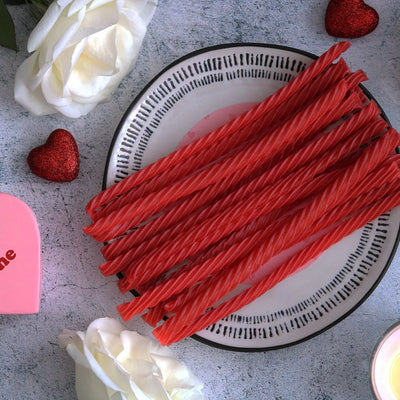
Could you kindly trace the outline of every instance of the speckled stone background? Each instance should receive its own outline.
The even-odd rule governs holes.
[[[104,316],[118,317],[115,306],[124,300],[116,288],[114,278],[104,278],[96,268],[102,261],[100,246],[82,233],[82,227],[90,222],[84,213],[84,204],[100,190],[107,152],[119,120],[136,95],[152,77],[171,62],[191,51],[207,46],[231,42],[261,42],[286,45],[320,54],[339,40],[326,35],[323,17],[329,0],[230,0],[218,1],[161,0],[148,31],[135,70],[125,78],[110,102],[100,105],[88,116],[75,120],[59,115],[32,117],[13,100],[14,72],[27,55],[26,48],[27,38],[35,23],[26,6],[9,6],[17,28],[18,53],[0,47],[0,191],[16,195],[26,202],[35,212],[40,228],[43,246],[43,289],[40,314],[36,315],[0,315],[0,399],[17,400],[46,399],[75,400],[73,361],[57,344],[57,335],[65,328],[84,330],[93,319]],[[400,255],[398,251],[388,272],[376,290],[358,310],[336,326],[311,340],[292,347],[265,353],[238,353],[211,348],[190,338],[172,346],[172,350],[203,380],[210,399],[223,400],[261,399],[282,400],[354,400],[371,398],[368,380],[368,366],[373,347],[386,328],[400,318]],[[353,69],[363,68],[371,80],[365,85],[379,101],[393,125],[400,129],[400,47],[399,4],[397,0],[369,0],[369,4],[376,8],[381,16],[378,28],[368,36],[352,41],[352,47],[344,57]],[[73,183],[61,184],[47,182],[31,174],[26,161],[27,152],[44,141],[52,130],[60,127],[71,131],[77,140],[81,156],[80,176]],[[139,318],[135,318],[126,325],[144,334],[152,332]]]

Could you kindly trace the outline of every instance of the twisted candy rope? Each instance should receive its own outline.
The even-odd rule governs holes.
[[[226,271],[220,272],[218,277],[214,277],[211,284],[207,280],[196,287],[204,287],[202,295],[197,297],[159,328],[163,332],[167,331],[169,326],[174,326],[174,329],[184,325],[211,306],[219,299],[223,297],[257,270],[260,266],[274,255],[296,243],[301,238],[308,237],[331,225],[334,221],[327,222],[327,218],[321,218],[329,209],[340,203],[342,196],[363,190],[369,185],[374,187],[372,179],[361,179],[366,174],[374,169],[400,142],[398,133],[391,129],[384,137],[378,140],[370,147],[366,149],[364,153],[351,167],[347,168],[339,178],[319,195],[314,198],[308,205],[298,212],[267,241],[261,245],[240,263]],[[333,215],[338,218],[340,213],[347,213],[356,202],[350,202],[340,209]],[[353,186],[361,180],[364,185]],[[316,223],[320,218],[326,225]]]
[[[300,112],[291,120],[284,124],[270,135],[264,137],[256,143],[230,157],[222,162],[217,162],[191,175],[186,179],[173,184],[156,192],[149,198],[145,198],[141,201],[136,201],[115,211],[84,228],[85,233],[92,235],[97,234],[104,230],[108,230],[130,219],[135,215],[140,215],[176,200],[197,190],[201,190],[208,185],[214,183],[236,171],[251,165],[256,169],[258,165],[274,157],[279,151],[283,144],[287,144],[292,138],[302,134],[311,121],[315,121],[329,109],[335,107],[345,97],[347,90],[347,84],[342,81],[314,103]]]
[[[354,216],[346,220],[332,230],[299,252],[259,282],[234,297],[203,314],[189,325],[187,325],[178,332],[169,331],[169,335],[161,335],[155,331],[154,334],[161,344],[167,346],[179,341],[211,325],[233,313],[239,310],[265,293],[279,283],[296,272],[299,267],[306,264],[317,257],[323,252],[336,243],[353,232],[362,227],[368,222],[377,218],[383,213],[397,206],[400,202],[400,190],[397,191],[366,208]]]
[[[302,134],[297,134],[298,137],[288,137],[288,142],[285,142],[283,137],[281,147],[276,154],[283,153],[286,147],[294,144],[326,127],[334,122],[344,115],[347,115],[354,110],[350,106],[354,100],[360,104],[360,94],[355,89],[360,82],[366,79],[365,74],[361,71],[357,71],[344,79],[339,85],[345,83],[351,96],[341,104],[340,100],[338,104],[332,111],[328,108],[323,112],[319,118],[304,122],[311,124],[308,126],[295,126],[302,129]],[[150,208],[155,213],[159,212],[166,206],[184,195],[184,188],[187,189],[191,186],[186,185],[193,175],[176,183],[175,194],[180,193],[176,198],[172,198],[171,187],[170,185],[170,191],[165,197],[160,199],[158,204],[149,205],[155,196],[159,196],[161,192],[155,192],[150,196],[138,199],[136,203],[141,204],[147,204],[148,207],[144,213],[146,217],[140,214],[140,208],[134,207],[136,202],[125,205],[132,211],[126,214],[126,219],[121,223],[120,218],[100,233],[97,233],[93,236],[98,240],[108,240],[121,235],[125,233],[127,228],[126,224],[130,221],[130,228],[146,219]],[[221,166],[233,159],[243,157],[243,153],[247,153],[249,148],[257,148],[264,139],[255,137],[239,146],[218,159],[217,163]],[[309,104],[300,110],[298,114],[307,113],[313,105],[324,99],[327,94],[335,88],[331,88],[317,99],[314,103]],[[282,125],[284,129],[287,125],[290,129],[299,117],[296,113],[295,116]],[[271,136],[279,134],[279,125],[275,131],[269,133]],[[207,165],[208,171],[215,166],[215,162]],[[209,184],[203,180],[200,189],[202,189]],[[165,180],[168,181],[168,172],[167,170]],[[194,192],[197,188],[192,188],[190,193]],[[109,213],[110,221],[113,221]],[[193,184],[197,179],[191,181]],[[220,178],[225,178],[225,174]],[[196,170],[192,173],[195,174]]]
[[[161,301],[163,301],[189,287],[207,276],[212,276],[212,272],[223,271],[223,267],[230,265],[238,258],[247,254],[255,247],[263,246],[263,243],[268,242],[270,236],[274,237],[274,233],[279,230],[281,226],[291,224],[292,218],[300,218],[301,212],[296,213],[298,214],[288,215],[285,218],[274,221],[263,229],[260,227],[258,231],[253,234],[246,237],[242,241],[235,244],[231,248],[220,253],[213,258],[209,258],[206,262],[187,272],[179,274],[176,279],[155,287],[152,291],[146,292],[141,296],[130,301],[118,307],[122,317],[128,319],[137,313],[143,312],[146,308],[154,306]],[[349,207],[344,206],[340,212],[334,211],[330,211],[319,220],[319,225],[328,226],[334,222],[343,211],[347,216],[350,210],[357,210],[362,206],[371,201],[383,196],[393,189],[392,181],[398,186],[400,176],[397,163],[391,163],[389,167],[381,168],[369,176],[367,182],[362,181],[362,184],[358,185],[358,193],[364,191],[358,199],[352,199]],[[195,287],[196,289],[190,293],[190,297],[194,298],[201,294],[201,290],[214,284],[215,279],[213,277],[208,279],[207,284],[200,285]],[[335,207],[344,201],[340,200],[333,203]],[[183,302],[180,298],[176,302]],[[373,189],[379,186],[379,190]]]
[[[164,243],[142,258],[132,261],[132,254],[135,249],[124,254],[111,261],[104,263],[102,269],[111,265],[115,268],[124,269],[130,265],[131,267],[125,270],[127,280],[137,285],[142,283],[164,272],[171,267],[187,258],[242,226],[267,212],[283,206],[291,198],[287,195],[300,185],[309,181],[316,175],[335,163],[351,151],[356,149],[370,139],[372,133],[368,130],[361,130],[360,134],[352,136],[332,149],[326,157],[314,159],[308,164],[270,185],[264,183],[263,175],[259,178],[261,191],[249,191],[250,196],[228,207],[231,202],[228,195],[222,201],[221,212],[207,219],[203,218],[203,222],[193,226],[190,230],[184,231],[171,240]],[[240,199],[241,190],[236,197]],[[272,168],[272,176],[276,177]],[[267,181],[269,176],[265,174]]]
[[[109,243],[102,248],[102,252],[106,260],[111,260],[143,242],[149,238],[153,237],[173,226],[179,221],[185,218],[195,212],[199,213],[200,206],[207,206],[213,198],[218,200],[218,196],[228,194],[232,190],[236,190],[243,182],[242,174],[247,177],[249,173],[245,170],[241,170],[224,179],[197,192],[174,207],[166,211],[161,215],[135,230],[120,238]],[[371,101],[370,104],[335,128],[322,138],[316,138],[310,143],[305,145],[291,154],[279,163],[282,175],[294,168],[306,162],[308,156],[313,156],[309,149],[313,146],[316,151],[320,145],[322,153],[326,148],[326,141],[332,140],[332,144],[349,134],[353,132],[358,128],[377,117],[380,111],[375,102]],[[249,181],[265,171],[261,168]],[[301,153],[306,153],[302,158]],[[235,185],[235,181],[240,183]]]
[[[340,118],[348,115],[358,108],[361,108],[360,95],[356,89],[358,84],[367,77],[362,71],[358,71],[345,77],[343,81],[347,84],[348,92],[348,97],[338,104],[335,108],[328,110],[319,118],[311,122],[308,127],[304,127],[302,134],[295,138],[291,136],[288,143],[283,142],[281,147],[277,155],[285,153],[288,147],[292,147],[297,143],[301,145],[302,140],[313,138],[313,135],[326,128],[333,123],[337,123]],[[147,212],[145,218],[141,215],[132,215],[122,224],[119,223],[113,226],[108,231],[107,229],[100,233],[94,235],[94,239],[105,241],[124,234],[127,229],[131,229],[138,223],[146,220]],[[219,158],[218,161],[221,165],[233,156],[237,156],[241,151],[245,151],[254,144],[255,146],[261,138],[255,137],[239,146],[232,151]],[[167,197],[153,209],[153,214],[162,210],[171,203],[171,197]],[[146,202],[146,197],[138,200],[140,202]],[[245,168],[240,170],[242,174],[247,173]],[[182,179],[181,184],[187,182]],[[285,122],[290,123],[291,119]],[[213,164],[207,167],[212,168]],[[166,176],[164,180],[169,180]],[[181,193],[183,189],[179,189]],[[276,135],[276,132],[271,133]],[[127,228],[126,224],[130,225]]]
[[[162,336],[172,334],[187,325],[190,324],[209,307],[211,307],[215,302],[223,297],[232,290],[233,286],[228,290],[229,284],[221,285],[221,277],[229,280],[231,276],[230,271],[221,271],[218,277],[216,276],[211,285],[209,285],[207,290],[202,292],[201,296],[189,301],[170,319],[156,330]],[[308,231],[312,235],[319,229],[325,229],[330,225],[341,220],[344,216],[348,216],[358,211],[353,203],[347,202],[344,206],[348,206],[347,211],[351,210],[351,214],[346,214],[346,209],[339,210],[335,209],[335,215],[329,213],[319,221],[317,225]],[[362,204],[362,209],[372,202],[377,200],[367,194],[366,196],[360,196],[368,199],[364,202],[358,201],[357,204]],[[252,260],[252,262],[260,263],[259,252]],[[393,187],[385,188],[385,193],[393,192]],[[203,308],[206,303],[210,304]],[[398,188],[399,181],[396,182]],[[381,194],[379,190],[375,192]],[[332,219],[328,221],[330,216]]]
[[[389,160],[369,174],[357,185],[349,199],[341,201],[332,212],[331,210],[318,221],[319,224],[329,225],[342,217],[346,217],[353,210],[358,211],[364,205],[385,195],[398,188],[400,182],[398,169],[399,163],[397,159],[392,166],[389,164],[393,163]],[[166,301],[164,305],[165,310],[169,312],[176,312],[180,310],[184,304],[189,303],[194,297],[202,295],[202,290],[207,287],[206,283],[203,287],[199,285],[191,287],[175,296],[173,300]],[[369,192],[364,190],[376,186]],[[353,194],[361,193],[358,197]],[[365,180],[367,186],[363,186]]]
[[[329,174],[322,175],[305,184],[300,186],[288,194],[287,200],[288,206],[273,210],[251,222],[198,253],[193,256],[190,263],[186,264],[170,274],[165,278],[161,278],[157,286],[152,285],[137,298],[132,299],[131,304],[135,303],[135,308],[129,308],[130,313],[139,313],[161,301],[166,299],[192,285],[218,270],[227,264],[235,261],[245,255],[262,240],[269,236],[282,222],[282,218],[290,216],[294,201],[299,201],[318,192],[333,180],[338,175],[338,171],[334,171]],[[124,277],[117,283],[123,294],[132,289],[132,284]],[[137,306],[141,310],[136,310]]]
[[[323,119],[326,123],[320,121],[310,124],[307,136],[300,135],[287,144],[282,144],[279,154],[272,159],[263,164],[260,168],[254,170],[254,166],[250,165],[243,168],[229,175],[215,183],[208,185],[204,188],[179,199],[175,203],[161,204],[156,208],[144,215],[134,216],[126,222],[108,230],[106,229],[92,237],[99,241],[105,241],[116,238],[123,241],[118,244],[124,248],[131,242],[135,240],[132,236],[138,234],[137,229],[127,235],[123,235],[129,230],[133,228],[137,228],[137,224],[150,218],[157,212],[162,211],[162,215],[152,219],[144,224],[140,224],[140,242],[150,236],[148,224],[152,226],[154,236],[154,222],[156,222],[158,232],[165,230],[166,227],[189,214],[201,206],[206,205],[214,201],[232,191],[246,182],[252,180],[278,161],[282,158],[282,154],[292,153],[295,154],[295,149],[301,148],[307,140],[321,134],[321,125],[324,129],[328,125],[336,121],[345,115],[349,115],[360,107],[360,103],[359,96],[355,92],[337,107],[327,112]],[[114,257],[107,254],[117,243],[114,240],[110,245],[110,249],[107,247],[102,250],[107,260]],[[176,215],[171,218],[170,209],[176,209]]]
[[[351,46],[347,40],[346,42],[341,42],[333,46],[291,81],[265,100],[247,112],[212,132],[212,134],[204,136],[198,140],[176,151],[130,176],[118,183],[113,185],[101,192],[90,201],[86,208],[87,212],[91,213],[97,208],[130,189],[160,172],[166,170],[184,159],[187,159],[206,148],[211,146],[223,137],[231,135],[234,132],[244,127],[250,122],[281,103],[296,92],[326,68],[345,51]]]
[[[94,221],[106,215],[135,200],[145,196],[181,178],[213,161],[222,156],[224,156],[239,145],[242,148],[259,139],[259,134],[265,135],[275,127],[290,118],[300,109],[324,93],[329,88],[347,75],[346,81],[350,82],[354,82],[354,86],[367,78],[357,76],[350,79],[352,74],[343,59],[339,59],[338,63],[330,65],[326,71],[324,71],[300,90],[276,107],[250,123],[244,128],[232,135],[225,137],[211,147],[204,150],[164,171],[149,179],[142,184],[114,199],[102,207],[91,216]]]
[[[286,177],[288,173],[305,164],[309,161],[331,148],[355,130],[360,119],[356,118],[347,121],[333,130],[329,135],[325,135],[301,149],[292,156],[283,160],[253,180],[240,186],[234,191],[226,193],[224,197],[218,199],[210,205],[199,209],[188,216],[175,225],[157,234],[147,241],[143,240],[141,244],[130,249],[124,253],[105,263],[99,267],[104,274],[114,274],[122,270],[135,258],[140,257],[152,251],[167,241],[171,241],[175,237],[182,234],[200,223],[237,204],[244,201],[280,179]],[[333,163],[349,151],[363,144],[372,136],[382,131],[387,124],[380,118],[373,123],[366,129],[350,138],[339,150],[335,150],[323,161],[316,160],[307,167],[307,173],[299,172],[300,176],[290,183],[280,184],[287,192],[293,185],[297,185],[309,178],[311,174],[319,172]],[[258,196],[263,196],[265,201],[269,200],[274,192],[272,188],[267,190],[271,193],[264,194],[259,192]],[[181,206],[174,213],[181,213]],[[368,108],[374,110],[373,103]],[[285,189],[284,184],[291,185]],[[114,241],[109,245],[113,246]]]

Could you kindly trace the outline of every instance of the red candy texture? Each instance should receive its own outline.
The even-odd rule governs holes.
[[[332,36],[342,38],[356,38],[364,36],[373,31],[377,27],[379,20],[379,16],[376,10],[368,5],[362,0],[331,0],[328,5],[326,12],[325,25],[327,33]]]
[[[78,176],[79,170],[79,163],[80,161],[78,147],[74,138],[67,130],[61,129],[57,129],[51,133],[46,142],[42,145],[32,149],[28,156],[28,164],[32,172],[36,175],[49,181],[62,182],[69,182],[73,180]]]

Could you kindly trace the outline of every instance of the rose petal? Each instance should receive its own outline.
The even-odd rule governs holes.
[[[203,385],[199,379],[187,368],[185,364],[174,358],[168,357],[152,354],[154,361],[162,372],[163,376],[163,382],[167,390],[170,392],[174,389],[178,388],[188,390],[202,391]]]
[[[64,106],[60,106],[54,107],[56,111],[57,111],[66,116],[72,118],[78,118],[89,113],[91,111],[96,107],[97,103],[82,104],[82,103],[71,102],[69,105]]]
[[[118,25],[121,28],[125,28],[126,31],[125,34],[129,34],[128,33],[134,37],[135,45],[140,45],[145,35],[147,29],[147,25],[136,10],[128,8],[124,8],[121,12],[120,19]]]
[[[70,39],[74,38],[76,33],[80,27],[87,11],[83,8],[76,13],[71,17],[60,19],[59,23],[56,28],[53,29],[51,33],[51,42],[53,43],[48,43],[49,49],[52,49],[52,60],[55,61],[64,49],[78,42]]]
[[[156,10],[157,2],[158,1],[152,0],[134,0],[127,3],[126,8],[131,8],[135,10],[143,21],[143,22],[147,26],[153,17]]]
[[[173,399],[159,380],[154,377],[146,379],[138,375],[134,375],[134,379],[131,379],[131,388],[134,394],[137,396],[138,390],[144,394],[147,399],[166,400],[173,400]]]
[[[99,9],[92,10],[88,8],[86,10],[85,17],[78,29],[71,38],[69,45],[74,45],[84,39],[92,36],[101,32],[105,29],[112,27],[119,23],[120,13],[117,6],[115,1],[108,3]]]
[[[64,329],[60,335],[58,336],[58,340],[60,347],[65,348],[66,348],[68,344],[75,343],[75,345],[78,341],[80,343],[81,341],[79,337],[76,333],[75,331]]]
[[[85,20],[82,26],[84,28],[88,28],[93,29],[95,26],[96,31],[100,31],[110,26],[117,24],[119,20],[120,10],[116,1],[108,2],[104,4],[100,7],[92,7],[88,8],[86,15]]]
[[[86,333],[86,343],[92,343],[97,342],[99,337],[98,334],[99,331],[106,332],[110,333],[118,337],[125,328],[118,320],[111,318],[106,317],[104,318],[100,318],[93,321],[88,327]]]
[[[64,95],[64,91],[62,83],[60,77],[51,70],[46,73],[42,79],[41,87],[43,96],[47,102],[55,107],[66,106],[71,104],[71,98]]]
[[[51,3],[46,12],[39,22],[33,30],[28,40],[27,48],[30,53],[38,49],[46,38],[66,6],[71,0],[64,5],[61,5],[55,1]]]
[[[96,8],[101,7],[106,4],[113,1],[114,0],[92,0],[88,5],[88,10],[91,10]],[[117,0],[120,1],[121,1],[121,0]],[[122,0],[123,1],[124,3],[124,0]]]
[[[84,50],[84,54],[91,62],[92,68],[96,68],[93,72],[94,75],[104,75],[108,76],[118,72],[118,68],[116,65],[118,58],[118,53],[116,45],[117,39],[117,28],[114,26],[110,26],[109,28],[105,29],[98,33],[89,37]]]
[[[136,360],[125,360],[124,367],[129,371],[130,381],[130,386],[134,394],[139,397],[139,395],[144,395],[148,398],[160,400],[170,400],[170,397],[159,378],[157,372],[157,367],[149,361],[134,359]]]
[[[51,70],[52,63],[55,62],[65,47],[70,48],[67,45],[69,41],[74,35],[81,23],[84,16],[84,9],[83,12],[75,14],[73,17],[61,19],[63,20],[57,24],[57,28],[53,29],[44,42],[44,47],[37,51],[39,55],[38,62],[38,70],[34,78],[40,83],[41,79]]]
[[[149,354],[149,346],[151,346],[151,343],[148,338],[141,335],[136,332],[125,330],[121,332],[120,337],[121,343],[123,347],[123,351],[118,355],[118,360],[123,361],[127,359],[132,359],[152,361],[152,360]]]
[[[76,381],[75,383],[77,396],[79,400],[86,400],[93,399],[100,400],[110,400],[109,392],[106,387],[101,381],[91,370],[80,365],[76,363],[75,367]]]
[[[96,76],[91,75],[91,71],[90,66],[98,70],[100,69],[98,64],[84,55],[82,55],[76,64],[77,68],[72,71],[67,83],[66,86],[75,99],[76,100],[82,103],[92,103],[94,99],[97,103],[105,100],[113,89],[110,86],[110,81],[111,77],[102,75]],[[105,96],[102,92],[105,91]]]
[[[75,66],[77,61],[81,55],[84,48],[86,44],[86,40],[82,40],[77,46],[72,46],[64,51],[57,59],[53,64],[53,73],[59,77],[61,87],[63,88],[63,97],[70,97],[70,92],[67,86],[71,74]]]
[[[33,90],[29,76],[35,75],[35,71],[37,63],[37,54],[33,54],[23,62],[17,70],[15,79],[14,92],[15,100],[30,112],[36,115],[47,115],[56,112],[55,108],[46,101],[41,90],[42,89],[38,87]]]
[[[69,2],[69,5],[67,15],[70,16],[78,12],[83,8],[87,8],[91,2],[93,0],[73,0]],[[109,1],[111,0],[107,0]]]
[[[96,352],[96,358],[86,345],[84,345],[84,354],[89,364],[91,369],[96,376],[103,382],[103,384],[112,389],[117,391],[121,391],[123,389],[117,385],[107,373],[101,365],[97,360],[100,354],[100,353]],[[107,366],[108,368],[108,363]]]
[[[178,388],[179,389],[174,389],[171,394],[171,397],[175,400],[205,400],[204,394],[202,392],[195,388],[190,389],[186,389]]]
[[[66,345],[66,349],[68,353],[75,362],[76,363],[86,368],[91,368],[84,354],[83,344],[84,334],[83,332],[77,332],[73,335],[70,333],[73,331],[69,331],[68,335],[70,339],[69,342],[65,334],[66,331],[64,329],[64,336],[62,333],[59,337],[60,344],[64,343]]]

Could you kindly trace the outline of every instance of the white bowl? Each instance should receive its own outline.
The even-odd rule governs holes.
[[[153,79],[136,98],[120,122],[109,151],[104,179],[104,188],[122,179],[174,150],[201,123],[214,117],[219,111],[258,102],[274,92],[315,60],[316,56],[300,50],[281,46],[262,44],[227,44],[194,52],[173,63]],[[373,291],[385,273],[396,250],[400,235],[400,206],[369,223],[327,250],[312,265],[282,282],[249,305],[198,333],[194,337],[202,342],[226,349],[238,351],[264,351],[295,344],[319,334],[340,321],[356,309]],[[363,88],[368,97],[373,97]]]

